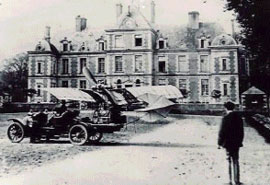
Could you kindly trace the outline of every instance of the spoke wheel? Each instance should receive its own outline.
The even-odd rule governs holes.
[[[22,141],[24,137],[25,133],[24,134],[24,129],[22,125],[18,123],[15,122],[9,126],[7,132],[8,137],[11,142],[14,143],[18,143]]]
[[[80,125],[76,125],[72,126],[69,132],[69,138],[71,143],[75,145],[83,145],[87,142],[88,138],[88,133],[86,128],[84,127],[86,126]]]
[[[89,138],[89,142],[92,143],[98,143],[101,139],[103,135],[103,133],[94,131],[95,132],[91,132]]]

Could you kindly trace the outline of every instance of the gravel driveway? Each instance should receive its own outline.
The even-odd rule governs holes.
[[[110,184],[114,185],[121,184],[154,184],[152,185],[177,184],[224,184],[227,180],[227,171],[225,157],[225,152],[222,150],[217,150],[216,144],[218,124],[211,124],[203,119],[198,119],[190,118],[188,119],[173,119],[170,124],[163,126],[148,133],[134,135],[131,139],[122,140],[118,142],[106,142],[96,150],[89,151],[78,154],[60,161],[58,160],[33,169],[27,169],[23,172],[16,175],[11,175],[0,180],[0,185],[21,184],[29,185],[44,184],[58,185],[67,184],[77,185],[96,184]],[[251,128],[245,127],[245,134],[244,147],[240,152],[241,180],[246,184],[269,184],[270,180],[268,173],[270,170],[270,148],[258,134]]]

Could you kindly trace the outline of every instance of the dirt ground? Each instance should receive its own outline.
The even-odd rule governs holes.
[[[106,136],[100,146],[85,146],[75,147],[69,144],[65,143],[29,144],[27,140],[20,144],[10,144],[3,136],[2,132],[6,126],[0,127],[0,149],[1,169],[0,173],[2,177],[0,180],[1,185],[19,184],[32,185],[50,184],[54,185],[71,184],[81,185],[90,184],[110,184],[114,185],[121,184],[151,184],[156,185],[173,184],[197,184],[202,185],[223,184],[227,182],[227,171],[224,150],[218,150],[216,144],[217,135],[220,118],[214,117],[207,117],[193,118],[192,116],[187,118],[180,117],[176,118],[167,118],[169,124],[153,125],[146,125],[138,124],[138,132],[134,134],[134,128],[130,125],[129,130]],[[270,150],[269,145],[265,143],[263,138],[258,135],[254,129],[245,126],[245,135],[244,146],[240,152],[241,181],[248,185],[253,184],[269,184],[270,178],[268,174],[270,170]]]
[[[13,122],[6,120],[13,118],[18,118],[22,119],[27,113],[16,113],[12,114],[0,114],[0,175],[0,179],[8,175],[14,175],[43,165],[48,163],[52,163],[61,160],[71,158],[78,154],[91,151],[96,150],[103,148],[103,145],[107,145],[124,142],[128,140],[135,135],[147,132],[165,125],[170,122],[166,120],[159,124],[140,124],[132,125],[134,124],[127,125],[127,127],[118,132],[111,134],[104,134],[102,141],[103,142],[98,145],[74,146],[69,143],[68,139],[51,141],[50,143],[40,143],[30,144],[28,138],[24,139],[21,143],[17,144],[11,143],[7,138],[7,131],[8,125]]]

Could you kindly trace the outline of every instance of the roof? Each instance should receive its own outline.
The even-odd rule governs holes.
[[[243,95],[265,95],[265,93],[259,89],[254,86],[253,86],[246,91],[241,94]]]
[[[118,23],[117,27],[121,29],[134,28],[146,28],[153,29],[152,25],[141,12],[139,8],[135,5],[133,3],[127,12],[123,13],[122,14],[118,19]]]
[[[198,30],[194,30],[190,29],[185,25],[177,26],[164,26],[160,25],[156,27],[159,27],[160,33],[162,33],[163,37],[168,38],[168,42],[170,50],[171,49],[193,49],[198,48],[199,43],[198,40],[201,37],[206,37],[211,43],[215,38],[215,37],[223,33],[224,33],[224,29],[219,24],[215,23],[200,23],[200,26]]]
[[[229,35],[225,34],[221,34],[216,37],[215,38],[212,43],[212,46],[236,46],[237,44],[235,40]]]
[[[59,53],[56,47],[51,43],[45,40],[40,40],[42,41],[39,41],[35,48],[35,51],[46,52],[50,52],[57,56],[59,55]]]

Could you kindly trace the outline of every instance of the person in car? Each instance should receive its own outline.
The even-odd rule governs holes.
[[[63,114],[63,113],[67,111],[66,101],[64,100],[62,100],[60,104],[56,106],[54,110],[55,110],[58,115],[59,116]]]

